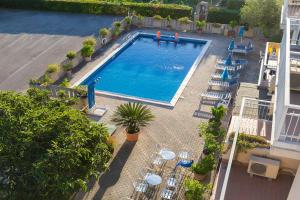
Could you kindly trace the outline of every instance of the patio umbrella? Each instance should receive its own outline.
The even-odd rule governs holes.
[[[221,79],[224,81],[228,80],[229,76],[228,67],[226,66],[222,74],[221,75]]]
[[[230,51],[232,51],[234,48],[235,44],[234,43],[234,39],[231,39],[228,49]]]
[[[244,26],[240,26],[239,32],[238,35],[241,39],[241,43],[242,43],[243,35],[244,37],[245,27]]]
[[[88,105],[89,109],[93,108],[93,107],[95,104],[95,87],[96,83],[101,79],[98,78],[94,80],[88,85]]]
[[[233,54],[229,53],[227,58],[226,59],[224,64],[227,65],[232,65],[232,55]]]

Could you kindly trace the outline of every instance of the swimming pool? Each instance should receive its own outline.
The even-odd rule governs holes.
[[[166,41],[163,40],[157,41],[154,34],[136,33],[133,37],[126,42],[117,49],[105,60],[100,63],[89,73],[78,82],[83,85],[87,85],[100,76],[100,80],[95,87],[97,93],[155,103],[165,105],[174,106],[179,97],[192,74],[196,68],[208,47],[211,41],[203,40],[187,38],[180,38],[178,42]]]

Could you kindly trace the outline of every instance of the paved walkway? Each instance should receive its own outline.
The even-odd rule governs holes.
[[[28,83],[30,79],[39,77],[45,73],[48,64],[55,63],[59,63],[64,60],[67,52],[71,50],[77,51],[81,48],[84,38],[98,33],[98,30],[103,27],[109,27],[118,17],[77,14],[71,14],[52,12],[29,11],[21,10],[0,9],[0,53],[1,57],[0,68],[0,90],[14,90],[21,91],[28,88]]]
[[[92,199],[115,200],[120,200],[126,197],[129,197],[133,190],[132,183],[138,177],[138,173],[141,168],[146,167],[152,153],[155,152],[155,144],[160,144],[165,143],[172,149],[177,152],[184,148],[195,153],[197,158],[202,150],[203,144],[201,139],[198,135],[198,126],[200,122],[205,120],[193,116],[193,113],[199,108],[200,94],[208,88],[207,82],[210,78],[210,74],[215,71],[214,66],[217,58],[227,55],[226,49],[229,43],[229,39],[225,37],[211,34],[212,35],[201,35],[200,38],[213,40],[211,46],[187,85],[181,97],[178,101],[174,109],[168,109],[156,106],[150,106],[153,112],[156,117],[154,122],[148,127],[143,129],[138,142],[134,144],[125,141],[125,136],[122,128],[119,128],[115,134],[115,154],[108,171],[98,180],[91,181],[90,190],[86,193],[79,194],[76,199]],[[257,82],[259,67],[258,61],[259,57],[258,52],[253,55],[248,56],[250,63],[249,67],[244,73],[241,78],[246,81],[252,83]],[[97,99],[97,104],[106,106],[109,111],[102,120],[109,123],[111,116],[116,107],[126,101],[99,96]],[[74,82],[104,58],[100,57],[92,63],[90,63],[75,76],[73,82]],[[209,112],[209,107],[205,106],[200,108]],[[116,47],[118,44],[111,46],[109,51]],[[188,36],[199,37],[199,35],[190,35]]]

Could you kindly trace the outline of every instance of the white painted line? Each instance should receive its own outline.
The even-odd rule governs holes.
[[[1,83],[5,82],[8,79],[12,77],[16,74],[20,72],[22,70],[27,66],[29,65],[38,58],[42,55],[46,53],[49,50],[54,47],[57,43],[61,42],[61,40],[62,40],[66,37],[63,37],[61,38],[55,42],[46,49],[36,56],[31,60],[25,64],[19,67],[18,70],[15,71],[11,74],[5,79],[0,82]]]

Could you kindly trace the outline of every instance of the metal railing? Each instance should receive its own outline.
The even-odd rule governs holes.
[[[280,141],[297,143],[300,144],[300,107],[298,106],[293,106],[296,108],[289,107],[285,116],[283,126],[281,129],[280,134],[278,140]]]
[[[296,24],[300,26],[300,20],[295,20],[287,18],[286,21],[285,29],[281,44],[281,49],[280,64],[277,72],[275,94],[274,113],[274,117],[272,129],[272,141],[276,140],[283,142],[292,142],[300,145],[300,105],[294,105],[290,103],[290,85],[291,63],[291,59],[294,60],[298,56],[298,52],[291,51],[291,44],[295,46],[295,41],[291,40],[291,28],[291,23]]]
[[[232,165],[236,149],[236,147],[238,136],[241,131],[240,129],[244,126],[247,126],[247,124],[242,124],[244,118],[249,118],[256,119],[265,120],[269,121],[272,120],[272,114],[273,104],[272,102],[268,101],[249,98],[244,97],[242,100],[242,103],[238,120],[237,125],[234,131],[235,133],[232,145],[230,150],[230,154],[228,162],[224,179],[222,187],[220,196],[220,200],[224,200],[225,199],[226,191],[228,183]],[[250,134],[252,133],[247,133]]]
[[[300,6],[300,0],[288,0],[288,5],[295,5]]]

